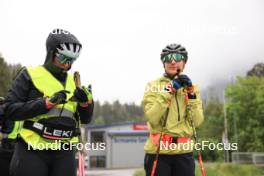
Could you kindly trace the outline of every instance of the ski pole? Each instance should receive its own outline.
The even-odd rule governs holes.
[[[156,169],[158,162],[160,150],[160,144],[163,134],[163,130],[167,122],[168,115],[169,113],[169,109],[171,102],[171,101],[170,99],[168,106],[166,110],[165,117],[164,122],[163,120],[162,128],[160,133],[159,140],[156,152],[155,159],[153,163],[151,172],[151,176],[155,176]],[[175,78],[180,74],[181,70],[179,68],[175,77]]]
[[[83,153],[82,151],[78,151],[78,176],[85,176],[84,158]],[[78,71],[75,71],[74,74],[74,80],[76,88],[80,88],[81,86],[81,84],[80,75]],[[82,141],[81,130],[80,133],[79,140],[82,144]],[[78,122],[77,122],[78,124],[80,123]]]
[[[170,102],[169,105],[166,111],[165,119],[164,120],[162,126],[161,132],[159,138],[158,146],[157,147],[155,159],[153,163],[151,174],[151,176],[155,176],[156,169],[158,162],[160,150],[160,144],[163,134],[163,128],[165,127],[167,120],[169,112]]]
[[[187,112],[190,116],[190,120],[193,131],[194,141],[196,144],[197,140],[197,134],[196,130],[194,126],[192,113],[191,110],[191,105],[189,104],[188,91],[186,91],[186,93],[185,97],[187,106],[186,108]],[[201,152],[200,150],[196,151],[198,152],[198,159],[202,175],[202,176],[206,176],[206,173],[203,163]]]
[[[77,71],[75,71],[73,77],[74,75],[74,81],[76,89],[77,88],[81,88],[80,73]],[[76,101],[76,100],[74,96],[73,96],[68,100],[72,101]]]
[[[78,165],[78,176],[85,176],[84,162],[84,158],[82,153],[80,152],[78,152],[78,158],[79,158],[78,162],[79,160]]]

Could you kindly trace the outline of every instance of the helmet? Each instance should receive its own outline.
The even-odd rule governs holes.
[[[82,46],[78,39],[72,34],[69,32],[65,30],[61,29],[54,29],[49,35],[46,41],[46,47],[47,53],[51,53],[54,54],[54,52],[57,52],[71,58],[76,58],[79,56]],[[45,62],[46,64],[47,60],[47,58]]]
[[[76,58],[79,57],[80,52],[81,50],[81,46],[79,45],[75,45],[71,43],[66,43],[64,44],[60,44],[57,48],[58,53],[59,53],[72,58]]]
[[[174,53],[181,54],[184,58],[186,63],[188,59],[188,54],[185,48],[179,44],[177,44],[173,43],[173,44],[168,45],[162,50],[160,59],[162,60],[164,56],[168,55],[169,54]]]

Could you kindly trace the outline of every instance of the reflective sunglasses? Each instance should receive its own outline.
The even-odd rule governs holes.
[[[179,61],[184,60],[184,56],[180,55],[182,54],[174,53],[170,53],[172,54],[165,55],[162,59],[163,62],[165,62],[169,63],[173,61],[173,60],[177,62],[181,62]]]
[[[57,53],[55,54],[58,59],[58,61],[62,64],[72,64],[76,59],[77,58],[72,58],[59,53]]]

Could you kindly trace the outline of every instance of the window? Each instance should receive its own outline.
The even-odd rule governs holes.
[[[94,131],[92,132],[91,133],[91,143],[104,143],[105,142],[104,135],[104,131]]]
[[[106,157],[104,156],[90,156],[90,168],[105,168],[106,166]]]

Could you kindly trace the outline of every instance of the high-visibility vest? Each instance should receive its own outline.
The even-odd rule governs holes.
[[[64,86],[48,71],[42,66],[36,67],[27,67],[27,71],[34,85],[40,92],[44,94],[44,97],[51,97],[55,93],[62,90],[66,90],[71,93],[67,93],[67,101],[71,98],[75,89],[75,85],[74,81],[73,76],[68,74],[65,86]],[[54,140],[45,139],[35,132],[26,128],[22,128],[19,133],[23,140],[30,145],[34,149],[41,149],[41,147],[45,146],[45,149],[57,149],[60,147],[60,143],[58,141]],[[68,101],[64,104],[57,105],[45,114],[39,115],[28,120],[32,121],[37,122],[38,120],[51,118],[52,117],[66,117],[73,118],[75,121],[74,114],[77,108],[77,103],[72,101]],[[73,138],[62,141],[64,143],[78,143],[78,137],[73,137]],[[80,122],[75,122],[78,123]]]
[[[21,128],[21,122],[19,121],[15,121],[14,124],[14,126],[11,132],[9,134],[8,132],[7,138],[10,139],[16,139],[20,128]]]

